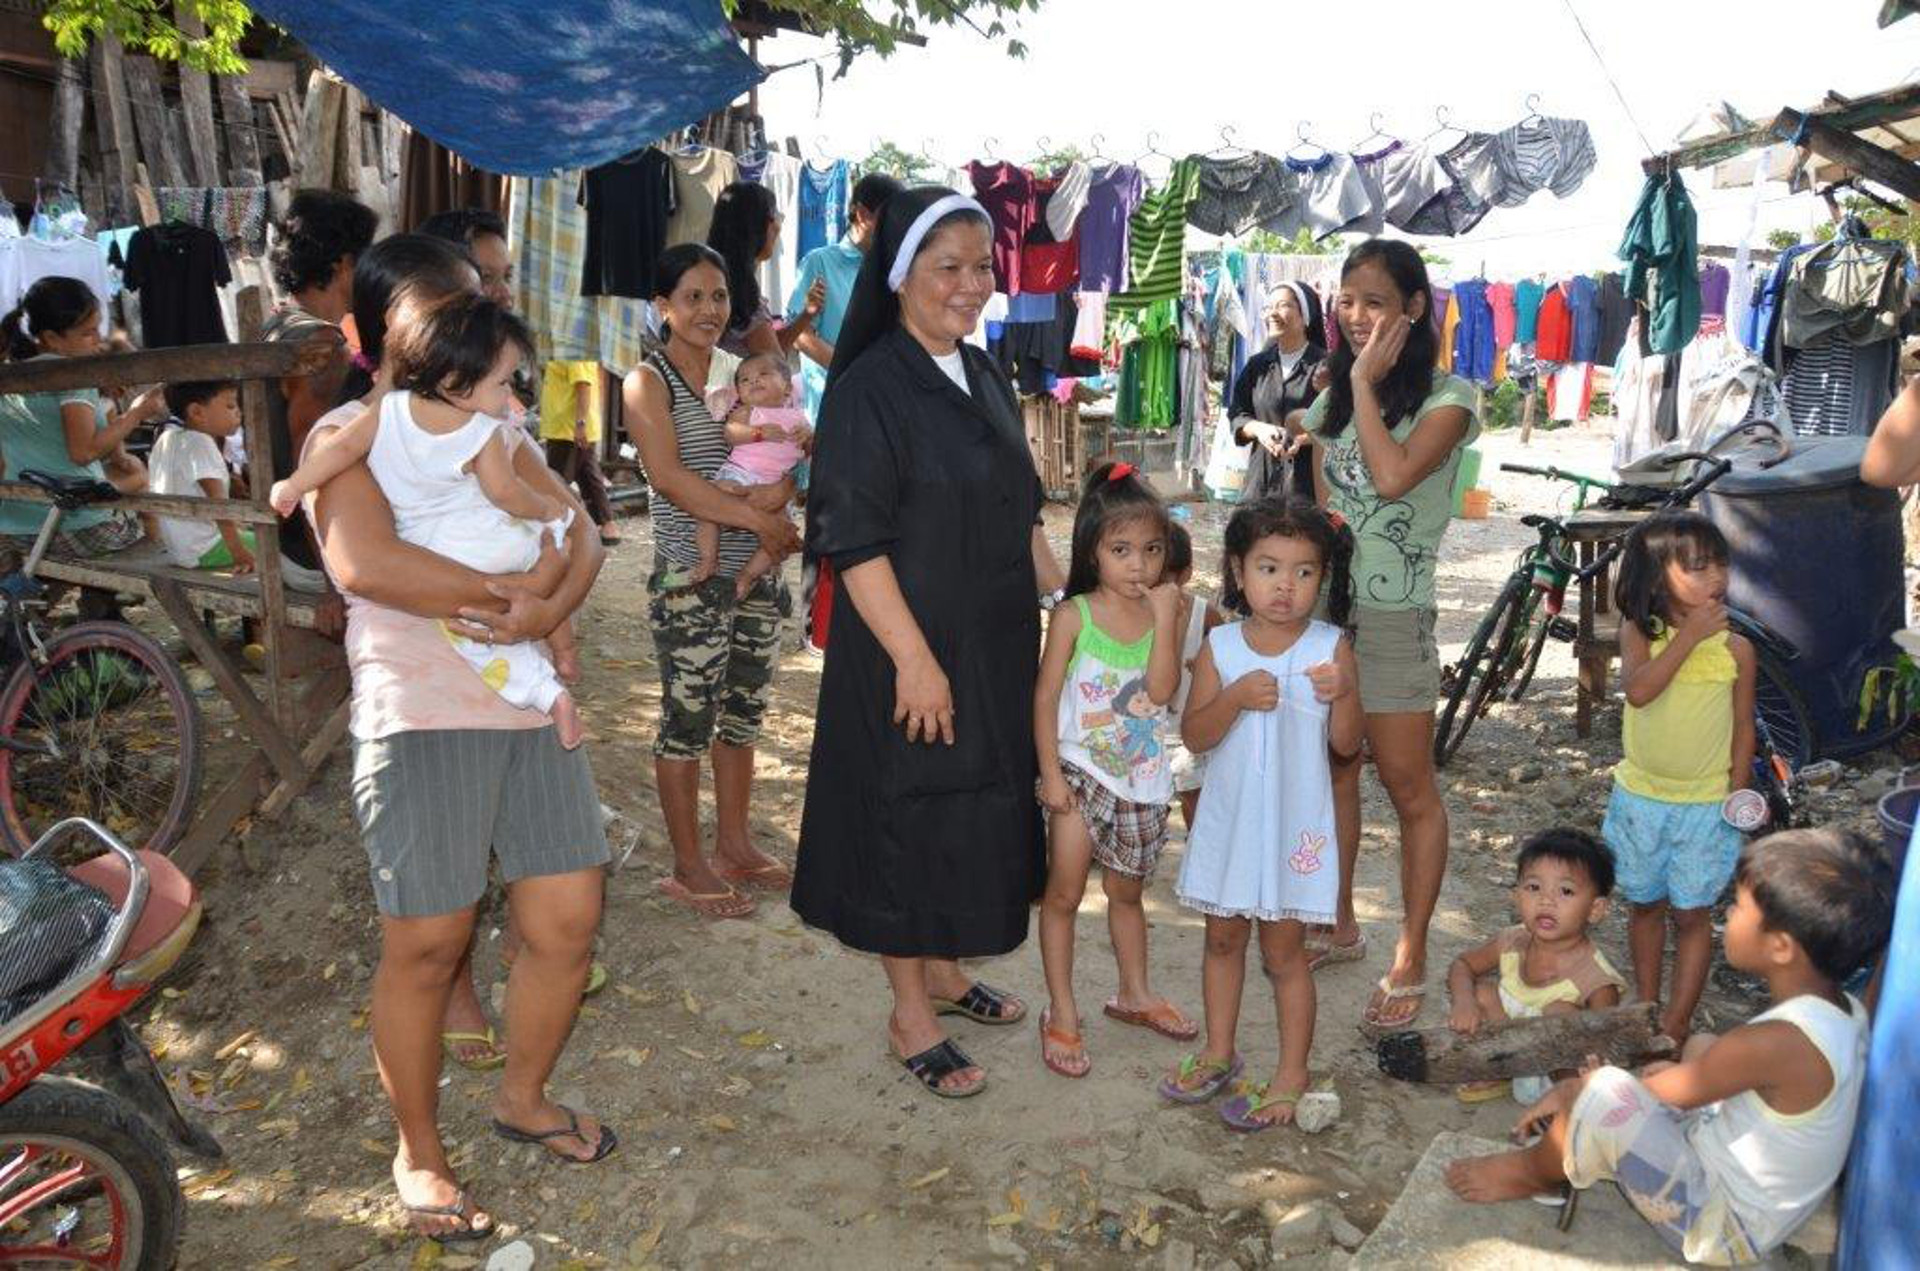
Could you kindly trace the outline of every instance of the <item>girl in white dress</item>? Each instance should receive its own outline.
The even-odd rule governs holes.
[[[1235,1043],[1249,937],[1256,921],[1264,967],[1273,983],[1281,1037],[1279,1062],[1271,1081],[1250,1084],[1221,1107],[1222,1118],[1232,1129],[1257,1130],[1289,1122],[1309,1084],[1308,1061],[1317,1002],[1305,945],[1306,925],[1332,921],[1338,890],[1330,753],[1356,754],[1364,726],[1354,654],[1341,632],[1351,613],[1353,535],[1335,517],[1305,501],[1269,499],[1240,507],[1226,527],[1224,606],[1243,620],[1212,630],[1194,668],[1192,692],[1181,730],[1187,747],[1208,757],[1206,783],[1176,889],[1180,902],[1206,915],[1207,946],[1202,970],[1207,1044],[1161,1081],[1160,1093],[1178,1102],[1199,1103],[1222,1091],[1244,1067]],[[1312,617],[1324,588],[1331,624]]]

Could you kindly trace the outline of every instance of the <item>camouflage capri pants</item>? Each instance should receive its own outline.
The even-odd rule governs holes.
[[[669,590],[663,587],[663,572],[656,571],[649,580],[649,614],[662,680],[663,719],[653,752],[658,759],[699,760],[715,737],[725,744],[745,747],[755,744],[763,721],[782,624],[792,608],[790,596],[776,574],[762,578],[744,600],[736,602],[734,578],[718,576],[691,587]]]

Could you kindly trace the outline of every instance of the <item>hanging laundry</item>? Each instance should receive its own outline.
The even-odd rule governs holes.
[[[992,225],[992,247],[996,289],[1013,295],[1021,291],[1020,272],[1021,253],[1035,214],[1033,179],[1027,170],[1011,162],[973,162],[967,165],[975,199],[986,209]]]
[[[1454,373],[1480,384],[1492,383],[1497,350],[1494,314],[1487,297],[1488,284],[1481,280],[1470,280],[1454,284],[1451,295],[1454,354],[1452,368]]]
[[[1698,331],[1700,314],[1700,288],[1697,270],[1697,221],[1693,204],[1678,173],[1648,175],[1618,254],[1630,264],[1626,291],[1635,303],[1649,309],[1648,344],[1655,353],[1679,353]]]
[[[1317,239],[1324,239],[1370,216],[1374,209],[1374,202],[1352,156],[1328,152],[1313,160],[1287,158],[1285,164],[1300,184],[1299,202],[1272,228],[1283,237],[1290,237],[1304,227]]]
[[[1836,329],[1816,337],[1795,356],[1780,385],[1795,434],[1806,436],[1869,435],[1893,398],[1897,374],[1899,340],[1887,339],[1856,346]]]
[[[1198,190],[1187,211],[1188,222],[1202,231],[1225,237],[1238,237],[1258,228],[1285,224],[1285,214],[1299,202],[1298,182],[1288,167],[1271,156],[1255,152],[1242,157],[1218,158],[1196,155],[1187,158],[1198,170]]]
[[[154,190],[156,206],[163,220],[178,220],[210,230],[220,238],[227,251],[233,255],[260,255],[265,254],[268,201],[265,187],[159,187]]]
[[[232,280],[228,257],[221,240],[210,230],[175,220],[142,229],[131,240],[123,278],[125,287],[139,295],[143,347],[151,348],[227,342],[228,334],[218,302],[217,289]]]
[[[1076,320],[1068,350],[1074,357],[1097,362],[1104,358],[1107,294],[1103,292],[1080,292],[1075,296]]]
[[[809,161],[803,165],[800,175],[797,209],[798,224],[796,250],[798,257],[803,258],[813,250],[839,241],[846,232],[850,187],[849,166],[844,160],[834,160],[823,168]]]
[[[1537,337],[1537,320],[1545,289],[1543,283],[1536,279],[1523,279],[1514,286],[1515,327],[1514,338],[1516,343],[1533,344]]]
[[[737,179],[737,164],[732,154],[712,147],[701,146],[689,152],[676,152],[669,155],[674,175],[675,205],[667,227],[666,246],[673,246],[685,243],[706,243],[715,205],[722,190]]]
[[[1130,165],[1117,163],[1092,170],[1085,207],[1079,219],[1081,289],[1117,293],[1127,289],[1128,279],[1130,221],[1145,195],[1146,187],[1142,172]]]
[[[1610,366],[1618,359],[1625,342],[1633,314],[1633,307],[1625,291],[1622,276],[1617,272],[1609,272],[1601,278],[1598,288],[1598,301],[1600,312],[1600,330],[1594,361]]]
[[[1868,344],[1898,336],[1909,305],[1908,256],[1904,245],[1897,241],[1843,236],[1796,257],[1789,267],[1780,319],[1782,341],[1790,348],[1805,348],[1830,331],[1852,344]]]
[[[652,306],[640,299],[585,295],[579,285],[591,246],[595,222],[579,200],[582,178],[570,174],[553,178],[513,178],[508,231],[515,246],[514,300],[516,309],[533,332],[539,360],[595,360],[608,367],[631,367],[639,362]],[[652,258],[647,259],[646,292],[651,292]]]
[[[28,234],[0,238],[0,313],[12,310],[32,285],[42,277],[57,276],[76,278],[86,283],[100,301],[100,332],[103,337],[110,333],[110,317],[105,301],[112,291],[107,262],[95,241],[89,238],[77,237],[50,241]]]
[[[1593,367],[1591,363],[1576,362],[1565,365],[1548,382],[1548,416],[1556,422],[1581,422],[1587,419],[1590,410],[1593,381]]]
[[[1545,293],[1540,306],[1536,334],[1536,356],[1541,362],[1564,363],[1571,361],[1572,343],[1571,315],[1563,288],[1556,284]]]
[[[667,241],[668,226],[677,206],[673,166],[663,151],[650,146],[634,154],[584,172],[577,201],[584,209],[584,250],[578,295],[589,297],[607,295],[650,301],[653,297],[655,264]]]
[[[1522,204],[1535,193],[1547,189],[1562,200],[1576,191],[1596,166],[1597,157],[1588,125],[1578,120],[1545,117],[1526,120],[1496,134],[1491,153],[1499,188],[1492,196],[1497,206],[1510,207]]]
[[[1091,188],[1092,172],[1090,165],[1083,161],[1074,160],[1054,174],[1052,194],[1045,204],[1044,218],[1055,241],[1064,241],[1073,235],[1087,204]]]
[[[736,156],[739,179],[764,186],[772,195],[782,218],[773,255],[760,266],[759,281],[763,295],[775,299],[785,297],[798,266],[800,159],[778,151],[764,150]]]
[[[1467,174],[1474,169],[1479,156],[1493,144],[1490,134],[1467,133],[1450,148],[1435,157],[1446,178],[1445,190],[1419,210],[1405,228],[1411,233],[1453,236],[1465,235],[1478,225],[1493,208],[1492,198],[1477,194]]]
[[[1170,301],[1181,293],[1187,209],[1198,188],[1198,168],[1186,159],[1175,164],[1166,184],[1147,193],[1129,221],[1129,290],[1111,297],[1109,311],[1137,310],[1160,301]]]
[[[1699,273],[1702,317],[1725,317],[1731,282],[1731,274],[1727,267],[1709,262],[1701,265]]]
[[[1080,279],[1080,240],[1076,228],[1063,238],[1055,236],[1049,215],[1052,202],[1058,195],[1060,184],[1058,179],[1037,177],[1032,180],[1034,211],[1021,248],[1019,279],[1022,292],[1051,293],[1074,290]]]
[[[1585,275],[1576,275],[1565,284],[1564,294],[1567,304],[1571,332],[1570,343],[1570,360],[1577,363],[1591,363],[1597,360],[1600,337],[1601,316],[1598,298],[1598,289],[1593,279]]]
[[[1385,166],[1404,148],[1401,142],[1394,140],[1381,149],[1365,154],[1357,153],[1351,156],[1362,181],[1369,204],[1368,211],[1349,226],[1350,231],[1376,236],[1383,231],[1386,221]]]
[[[1436,354],[1436,367],[1443,373],[1449,373],[1453,371],[1457,348],[1457,334],[1461,318],[1460,306],[1453,299],[1454,289],[1437,287],[1432,290],[1434,305],[1434,312],[1438,325],[1438,342]]]
[[[1386,223],[1404,231],[1413,232],[1430,205],[1443,201],[1451,180],[1434,152],[1424,144],[1415,146],[1401,145],[1380,157],[1376,172]],[[1445,216],[1443,206],[1438,215]]]
[[[1514,285],[1503,282],[1492,282],[1486,286],[1486,299],[1492,313],[1495,346],[1502,353],[1515,342],[1516,316],[1514,306]]]

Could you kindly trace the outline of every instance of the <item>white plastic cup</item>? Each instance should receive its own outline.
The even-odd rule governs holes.
[[[1724,821],[1741,832],[1751,834],[1765,827],[1770,819],[1770,811],[1766,798],[1758,792],[1750,789],[1740,789],[1731,793],[1723,803],[1722,816]]]

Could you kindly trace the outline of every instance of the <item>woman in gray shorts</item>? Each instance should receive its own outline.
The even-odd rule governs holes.
[[[549,1100],[544,1088],[574,1020],[587,975],[608,852],[586,750],[563,751],[546,716],[506,706],[449,644],[442,623],[493,643],[543,638],[585,598],[604,555],[588,518],[575,516],[565,559],[552,552],[525,578],[490,579],[396,538],[390,509],[365,465],[356,465],[321,489],[308,508],[326,568],[346,602],[345,652],[352,677],[353,793],[381,916],[382,948],[373,988],[372,1043],[400,1136],[392,1175],[413,1229],[435,1240],[476,1239],[491,1233],[493,1220],[463,1191],[447,1159],[436,1119],[443,1013],[463,968],[478,903],[496,860],[522,943],[509,974],[506,1007],[506,1068],[492,1104],[495,1132],[576,1161],[599,1161],[616,1145],[612,1129]],[[356,286],[373,295],[408,285],[437,292],[478,284],[455,250],[417,236],[398,236],[370,248],[356,269]],[[509,430],[521,479],[576,504],[523,434]],[[364,346],[377,352],[383,342],[385,305],[375,302],[358,316]],[[316,421],[307,443],[345,425],[363,408],[351,400]],[[386,386],[376,373],[368,395]]]
[[[1306,413],[1301,426],[1314,440],[1324,504],[1345,518],[1356,534],[1354,636],[1368,748],[1399,820],[1403,921],[1391,968],[1379,982],[1364,1015],[1363,1032],[1393,1032],[1413,1024],[1425,993],[1427,933],[1445,873],[1449,827],[1430,757],[1440,669],[1434,636],[1436,556],[1451,514],[1451,488],[1462,450],[1478,433],[1475,389],[1463,379],[1434,373],[1437,345],[1430,284],[1418,252],[1401,242],[1374,239],[1353,250],[1343,268],[1337,318],[1345,338],[1329,361],[1330,385]],[[1341,883],[1335,927],[1315,941],[1314,965],[1363,958],[1366,944],[1353,913],[1352,888],[1360,835],[1360,759],[1334,768]]]

